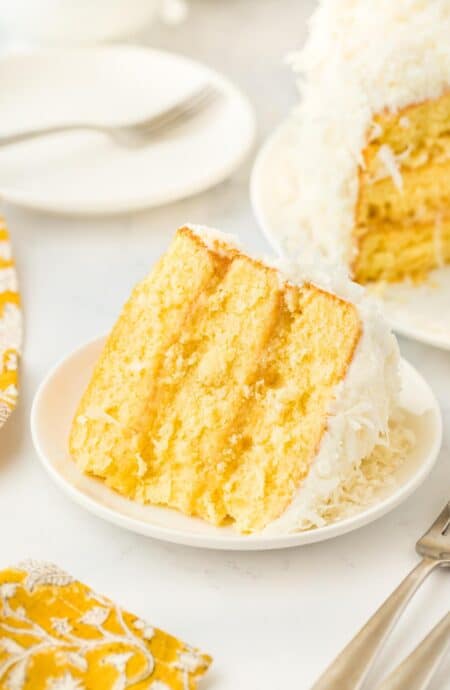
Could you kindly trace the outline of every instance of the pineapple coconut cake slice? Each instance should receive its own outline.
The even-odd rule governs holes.
[[[368,502],[399,465],[411,439],[393,415],[399,386],[397,342],[361,288],[341,278],[332,287],[330,279],[290,264],[281,268],[247,256],[232,237],[205,228],[185,227],[179,230],[165,255],[134,290],[111,333],[75,415],[70,436],[70,454],[82,471],[105,482],[108,486],[134,501],[169,507],[219,526],[230,525],[244,533],[263,531],[289,532],[325,524]]]

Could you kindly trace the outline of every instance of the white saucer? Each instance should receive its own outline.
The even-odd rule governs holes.
[[[10,202],[47,211],[74,214],[98,214],[124,212],[174,201],[199,192],[225,179],[243,160],[253,141],[255,126],[253,111],[247,99],[228,80],[205,66],[178,55],[137,47],[115,45],[66,51],[35,52],[5,55],[0,59],[0,81],[2,85],[2,106],[0,112],[0,134],[30,127],[83,120],[112,124],[126,124],[161,111],[189,94],[204,82],[212,82],[221,92],[221,97],[184,126],[140,149],[129,150],[118,147],[102,134],[89,132],[64,133],[0,149],[0,197]]]
[[[293,156],[297,155],[292,143],[295,132],[295,126],[289,117],[269,138],[262,147],[257,157],[253,168],[251,180],[251,196],[253,208],[258,222],[264,234],[275,251],[282,256],[288,256],[287,239],[293,222],[289,209],[297,194],[296,185],[290,185],[294,173],[290,172],[293,166]],[[418,287],[408,283],[387,286],[377,293],[377,297],[381,303],[384,313],[392,328],[404,336],[441,348],[450,350],[450,266],[431,272],[429,283]]]
[[[407,498],[424,480],[433,467],[441,446],[442,424],[438,405],[428,385],[411,365],[403,360],[401,370],[403,383],[402,404],[415,413],[409,417],[417,439],[416,444],[402,467],[394,487],[380,494],[380,501],[355,516],[325,527],[297,534],[273,536],[258,535],[242,537],[230,528],[215,528],[200,520],[188,517],[172,510],[136,504],[118,495],[99,481],[82,474],[70,458],[67,450],[70,425],[80,398],[91,375],[93,367],[104,344],[104,337],[83,345],[59,363],[46,377],[36,394],[31,413],[31,427],[34,444],[39,457],[51,477],[70,497],[89,511],[108,521],[140,534],[166,541],[204,548],[240,550],[264,550],[296,546],[320,541],[340,535],[369,523],[391,510]]]

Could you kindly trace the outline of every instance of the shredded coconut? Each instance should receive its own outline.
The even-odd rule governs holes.
[[[450,3],[446,0],[321,0],[311,20],[309,37],[303,50],[290,56],[290,62],[299,76],[299,86],[302,100],[294,115],[293,137],[294,169],[286,184],[295,184],[297,192],[286,207],[286,234],[282,239],[283,249],[291,255],[304,250],[305,245],[313,243],[331,260],[348,262],[352,257],[351,231],[358,190],[358,166],[363,164],[361,153],[369,136],[375,136],[373,117],[385,109],[395,111],[410,104],[440,96],[450,83]],[[401,184],[397,169],[389,155],[384,158],[397,185]],[[402,126],[408,126],[407,118],[403,118]]]
[[[217,229],[202,225],[189,223],[185,225],[188,228],[202,239],[206,246],[211,249],[217,251],[217,244],[223,244],[230,245],[231,248],[242,249],[242,246],[237,236],[229,233],[225,233]]]
[[[341,520],[351,516],[369,506],[379,499],[380,493],[395,485],[396,476],[415,443],[415,435],[413,430],[407,425],[404,413],[400,409],[390,420],[388,434],[380,440],[368,456],[353,464],[344,480],[335,487],[328,496],[322,498],[315,505],[313,511],[303,516],[297,527],[298,531],[315,528]]]
[[[103,421],[107,423],[115,425],[120,426],[119,422],[113,417],[100,407],[94,406],[92,405],[87,408],[84,415],[80,415],[78,418],[78,423],[85,424],[89,420],[99,421]]]
[[[403,180],[398,164],[397,160],[392,150],[388,145],[384,144],[380,148],[378,152],[378,156],[385,167],[388,174],[392,179],[394,184],[399,191],[402,191],[403,187]]]

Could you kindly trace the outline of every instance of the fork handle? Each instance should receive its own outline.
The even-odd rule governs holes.
[[[71,123],[73,124],[60,125],[38,128],[10,134],[0,135],[0,147],[11,145],[41,137],[70,131],[89,130],[102,132],[107,134],[110,128],[87,123]]]
[[[427,690],[435,672],[450,648],[450,612],[444,617],[418,646],[388,677],[378,688],[378,690]]]
[[[403,581],[360,631],[343,650],[316,683],[311,690],[359,690],[363,683],[377,655],[410,599],[429,574],[441,562],[434,559],[424,558],[418,565]]]

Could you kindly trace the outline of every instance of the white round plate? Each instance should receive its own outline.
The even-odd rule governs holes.
[[[288,256],[287,237],[291,232],[293,221],[291,208],[294,201],[300,202],[296,186],[292,182],[295,177],[293,158],[296,154],[293,146],[295,125],[289,117],[267,140],[258,154],[253,168],[251,180],[251,195],[252,205],[258,222],[269,243],[280,256]],[[450,349],[450,320],[447,316],[450,312],[450,266],[432,272],[429,280],[426,284],[417,286],[410,283],[388,285],[375,293],[392,328],[402,335],[441,348]]]
[[[131,123],[160,112],[182,100],[205,82],[215,85],[221,95],[218,99],[184,125],[138,149],[122,149],[100,132],[72,132],[38,139],[0,149],[0,197],[10,202],[47,211],[74,214],[108,214],[135,210],[174,201],[199,192],[225,179],[242,162],[252,143],[255,129],[254,116],[250,104],[231,82],[205,66],[178,55],[140,47],[116,46],[4,55],[0,60],[0,82],[2,86],[2,106],[0,112],[0,135],[27,128],[78,121],[90,121],[113,125]]]
[[[320,541],[340,535],[369,523],[391,510],[407,498],[424,480],[433,467],[441,446],[442,426],[439,407],[428,385],[411,365],[402,360],[402,404],[412,413],[407,415],[416,436],[415,445],[402,467],[394,486],[380,494],[379,501],[363,512],[334,524],[296,534],[272,536],[259,535],[245,536],[238,534],[230,528],[216,528],[198,519],[185,516],[173,510],[137,504],[119,495],[97,480],[82,474],[68,455],[68,436],[71,423],[81,396],[91,376],[94,365],[104,344],[105,338],[100,338],[83,345],[63,360],[47,375],[36,394],[31,411],[31,427],[34,444],[39,457],[51,477],[71,498],[91,512],[108,521],[140,534],[166,541],[204,548],[240,550],[264,550],[296,546]]]

